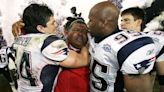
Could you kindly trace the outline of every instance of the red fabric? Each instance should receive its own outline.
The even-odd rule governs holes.
[[[59,75],[56,87],[55,86],[54,92],[89,92],[89,71],[88,67],[82,67],[84,68],[70,69],[64,69]]]

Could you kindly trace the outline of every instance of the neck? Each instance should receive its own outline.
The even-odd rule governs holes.
[[[111,33],[102,37],[98,36],[100,37],[95,37],[95,42],[98,43],[107,37],[121,31],[122,30],[119,30],[118,28],[116,29]]]
[[[141,27],[137,27],[135,30],[137,31],[135,32],[141,32],[141,30],[142,32]]]

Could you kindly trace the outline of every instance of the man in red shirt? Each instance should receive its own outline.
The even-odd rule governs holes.
[[[89,92],[89,67],[83,67],[74,69],[70,68],[72,69],[64,68],[63,70],[59,75],[59,77],[57,81],[57,84],[55,88],[54,92]],[[72,49],[78,52],[79,50],[79,49],[74,47],[69,44],[69,40],[67,39],[72,39],[69,37],[73,37],[71,35],[75,32],[82,32],[83,36],[82,41],[84,41],[84,39],[87,39],[87,26],[82,18],[72,18],[70,17],[66,19],[68,20],[64,27],[65,29],[64,34],[65,32],[65,36],[68,44],[68,48],[69,46],[71,50]],[[77,42],[77,44],[82,44],[81,39],[77,39],[73,38],[72,40],[76,40],[73,42]],[[86,43],[85,41],[84,43]]]

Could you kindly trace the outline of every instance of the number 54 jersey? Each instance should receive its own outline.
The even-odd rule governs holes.
[[[155,57],[157,52],[155,48],[155,45],[152,39],[153,38],[151,38],[147,36],[143,33],[134,32],[130,31],[121,31],[106,38],[100,42],[99,43],[95,43],[93,38],[90,37],[89,40],[90,46],[89,51],[91,55],[91,59],[90,70],[91,68],[90,83],[91,88],[90,91],[93,92],[114,92],[114,84],[116,79],[117,71],[119,70],[124,74],[143,74],[147,73],[151,71],[154,65],[156,59]]]
[[[19,77],[18,82],[18,91],[21,92],[52,92],[53,88],[55,85],[58,75],[59,74],[61,69],[59,65],[59,62],[64,60],[67,56],[67,46],[65,42],[61,39],[55,36],[56,35],[40,34],[26,34],[28,35],[24,35],[17,38],[14,43],[13,46],[16,51],[16,60],[18,73]]]

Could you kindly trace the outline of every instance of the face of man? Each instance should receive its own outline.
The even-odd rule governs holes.
[[[97,12],[94,7],[90,12],[89,15],[88,19],[89,18],[88,26],[89,28],[89,33],[94,37],[99,37],[102,33],[101,29],[102,30],[103,30],[102,26],[103,24],[101,20],[100,19],[99,13],[98,15]],[[96,11],[96,12],[95,13],[95,11]]]
[[[88,29],[86,24],[78,23],[73,23],[71,27],[68,31],[67,38],[69,42],[70,40],[70,43],[73,42],[72,45],[74,45],[78,47],[79,48],[80,48],[85,45],[86,45],[87,41],[87,35]]]
[[[141,25],[141,20],[140,19],[136,19],[130,14],[124,14],[126,15],[122,15],[121,18],[120,29],[123,30],[131,30],[135,31],[139,26],[140,29]]]
[[[43,32],[48,33],[50,33],[51,34],[56,32],[57,24],[53,16],[52,15],[47,23],[46,22],[46,27],[42,27]]]

